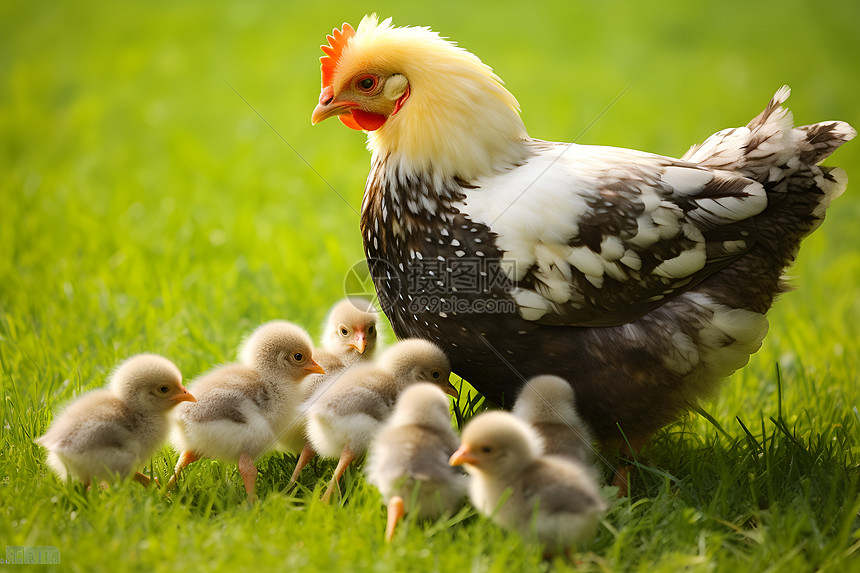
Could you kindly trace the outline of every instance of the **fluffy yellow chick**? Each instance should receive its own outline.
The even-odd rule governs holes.
[[[279,438],[298,418],[297,408],[301,401],[299,384],[308,374],[325,372],[312,358],[312,340],[302,328],[285,321],[272,321],[261,326],[252,333],[240,351],[241,363],[219,367],[196,380],[191,387],[199,401],[176,410],[176,429],[173,435],[174,443],[181,454],[169,487],[173,486],[180,471],[189,464],[204,457],[237,463],[250,503],[256,500],[256,458],[275,446]]]
[[[398,399],[391,417],[385,424],[371,444],[365,469],[368,481],[379,489],[388,507],[388,521],[386,529],[386,540],[391,541],[397,525],[407,509],[417,512],[418,518],[435,519],[446,513],[455,511],[461,505],[466,494],[467,477],[449,466],[448,459],[460,444],[452,428],[448,400],[440,387],[429,383],[418,383],[404,390]]]
[[[88,486],[94,478],[103,479],[132,476],[146,486],[151,481],[148,477],[136,471],[165,441],[169,430],[168,412],[179,403],[195,399],[181,383],[182,377],[177,367],[165,357],[149,354],[142,354],[130,358],[121,364],[110,377],[108,388],[87,393],[70,404],[54,421],[46,433],[34,441],[48,450],[47,463],[61,479],[76,477]]]
[[[593,451],[592,443],[593,439],[590,428],[582,421],[575,408],[575,398],[573,389],[569,383],[562,378],[550,375],[541,375],[530,379],[521,390],[512,410],[513,414],[530,425],[536,430],[542,441],[542,453],[546,455],[558,455],[571,458],[587,464],[591,463]]]
[[[334,305],[329,312],[323,329],[322,348],[319,352],[319,362],[328,371],[346,367],[355,360],[373,356],[377,346],[379,314],[370,301],[359,297],[347,297]]]
[[[316,394],[309,400],[307,429],[308,437],[314,450],[326,457],[340,460],[322,500],[327,502],[338,485],[339,479],[353,459],[366,451],[371,441],[391,412],[398,395],[409,385],[423,381],[437,384],[448,393],[456,396],[456,390],[449,384],[450,364],[442,350],[427,340],[409,339],[400,342],[387,349],[375,364],[347,370],[331,386]]]
[[[371,361],[374,357],[378,347],[378,314],[370,301],[357,297],[348,297],[335,304],[331,309],[323,326],[322,348],[314,351],[314,358],[325,370],[325,374],[308,376],[301,384],[301,392],[304,398],[308,399],[320,388],[325,388],[336,380],[347,367]],[[302,410],[300,419],[284,434],[279,443],[279,449],[293,453],[301,452],[291,478],[290,486],[296,481],[302,470],[316,454],[305,436],[306,418]]]
[[[586,544],[595,536],[598,522],[598,514],[606,509],[606,504],[586,467],[567,458],[540,455],[540,439],[526,423],[507,412],[495,411],[477,415],[464,428],[460,447],[450,458],[450,465],[464,465],[472,477],[469,490],[470,500],[480,512],[502,527],[516,531],[528,538],[535,538],[544,544],[548,554]]]

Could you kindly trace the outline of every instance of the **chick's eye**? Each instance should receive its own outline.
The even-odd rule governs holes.
[[[295,353],[293,356],[293,357],[296,362],[300,362],[302,361],[304,357],[302,353]]]
[[[369,334],[373,334],[374,332],[374,328],[375,327],[372,326],[368,327],[368,332]]]
[[[377,81],[375,77],[370,75],[366,75],[359,78],[356,83],[357,87],[361,90],[367,92],[371,92],[376,86]]]
[[[431,376],[435,379],[439,379],[441,375],[441,373],[437,370],[435,370],[431,372]]]
[[[493,450],[494,449],[490,446],[485,446],[481,447],[481,452],[487,454],[491,453]]]
[[[348,331],[345,327],[341,327],[340,332],[342,336],[346,336],[348,335]]]
[[[169,390],[168,386],[162,386],[159,388],[159,392],[163,394],[166,394]]]

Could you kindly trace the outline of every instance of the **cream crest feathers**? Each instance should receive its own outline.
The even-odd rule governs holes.
[[[375,14],[363,18],[354,35],[343,48],[334,68],[333,87],[339,90],[370,63],[385,74],[402,74],[409,82],[410,95],[402,108],[378,129],[368,133],[368,147],[375,159],[388,156],[389,167],[397,167],[401,173],[431,173],[437,178],[457,177],[470,180],[520,161],[528,154],[524,145],[511,145],[529,136],[519,115],[519,105],[515,97],[504,87],[501,79],[476,56],[425,27],[393,27],[390,17],[380,22]],[[469,137],[457,137],[462,133]]]

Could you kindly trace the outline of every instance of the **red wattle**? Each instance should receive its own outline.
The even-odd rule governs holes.
[[[348,114],[344,114],[337,116],[343,124],[352,129],[360,131],[364,129],[356,122],[351,113],[346,113]]]
[[[395,115],[401,108],[410,95],[410,89],[408,85],[407,86],[405,93],[396,101],[394,109],[391,115]]]
[[[373,131],[380,128],[386,121],[387,117],[383,115],[365,111],[358,109],[353,109],[351,112],[351,116],[340,116],[345,125],[354,129],[358,129],[368,131]],[[343,119],[346,117],[351,118],[358,127],[357,128]]]

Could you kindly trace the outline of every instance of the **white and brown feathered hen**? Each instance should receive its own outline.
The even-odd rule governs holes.
[[[847,186],[843,170],[817,165],[857,132],[841,120],[793,128],[792,114],[782,107],[790,91],[781,87],[762,113],[743,127],[720,131],[679,159],[626,149],[542,141],[528,136],[516,100],[482,60],[425,28],[395,27],[370,15],[355,30],[346,24],[331,35],[322,60],[322,93],[312,115],[313,124],[335,115],[352,128],[366,130],[373,161],[362,204],[361,227],[365,251],[380,300],[397,337],[422,337],[438,343],[451,358],[453,369],[496,403],[510,405],[524,380],[539,374],[555,374],[571,382],[576,392],[578,410],[604,445],[619,440],[618,424],[634,446],[674,419],[695,399],[715,391],[718,381],[743,365],[760,346],[768,325],[765,315],[777,294],[786,290],[779,278],[795,257],[801,240],[821,224],[828,206]]]
[[[136,471],[166,440],[169,430],[169,412],[180,403],[195,399],[182,384],[180,371],[172,362],[158,355],[142,354],[130,358],[121,364],[111,376],[108,388],[87,393],[74,401],[56,418],[46,433],[34,441],[48,450],[48,464],[62,480],[74,475],[88,486],[92,479],[106,479],[132,476],[146,486],[150,481],[148,477]]]
[[[365,468],[368,481],[379,489],[388,508],[388,519],[385,537],[388,542],[393,538],[397,524],[408,509],[422,519],[435,519],[460,507],[466,494],[467,483],[466,476],[449,466],[448,460],[460,443],[451,426],[451,416],[447,397],[439,386],[427,383],[418,383],[404,390],[398,399],[392,415],[371,443]]]
[[[449,384],[450,364],[444,353],[435,345],[423,339],[402,340],[386,350],[374,364],[348,370],[329,387],[322,388],[307,401],[307,436],[314,450],[325,457],[339,460],[336,468],[322,499],[327,502],[337,487],[341,476],[355,458],[365,453],[371,441],[389,416],[400,393],[409,386],[422,381],[436,384],[455,397],[458,392]]]

